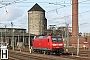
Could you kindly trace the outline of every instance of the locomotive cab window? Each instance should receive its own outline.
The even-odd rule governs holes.
[[[58,42],[62,42],[62,38],[58,38]]]
[[[52,38],[52,42],[57,42],[57,39],[56,38]]]
[[[62,42],[62,38],[52,38],[52,42]]]

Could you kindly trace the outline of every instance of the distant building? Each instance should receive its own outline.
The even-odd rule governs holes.
[[[84,37],[89,36],[90,36],[90,33],[84,33]]]
[[[45,30],[47,30],[47,19],[45,17],[45,10],[43,9],[36,3],[29,11],[28,9],[28,32],[32,34],[38,35],[45,34]]]
[[[79,47],[83,47],[90,48],[90,36],[86,37],[79,36]],[[70,37],[69,40],[69,46],[77,47],[77,38],[75,37]]]
[[[71,27],[62,26],[60,27],[56,27],[58,28],[54,27],[57,25],[50,25],[49,29],[47,29],[47,35],[56,35],[57,36],[58,35],[64,37],[68,36],[67,35],[67,32],[70,37],[71,35]],[[68,28],[68,32],[67,30]]]
[[[0,44],[3,43],[5,43],[11,46],[12,46],[12,42],[14,42],[14,45],[17,46],[17,42],[23,42],[25,44],[23,45],[28,45],[29,43],[28,42],[29,38],[29,34],[27,32],[26,34],[26,29],[18,28],[0,28]],[[32,46],[32,40],[34,36],[35,35],[31,34],[30,35],[31,39],[30,37],[31,44]]]
[[[12,35],[12,30],[14,30],[14,32],[19,33],[24,33],[22,32],[26,33],[26,29],[18,28],[0,28],[0,32],[2,32],[2,34],[6,32],[7,33],[11,33]]]

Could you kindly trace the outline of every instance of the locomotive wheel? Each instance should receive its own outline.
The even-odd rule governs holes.
[[[57,51],[56,55],[60,55],[59,51],[58,53]]]
[[[55,53],[56,55],[60,55],[60,51],[56,51]]]
[[[43,53],[41,49],[40,51],[41,55]]]
[[[50,55],[50,52],[47,52],[48,55]]]

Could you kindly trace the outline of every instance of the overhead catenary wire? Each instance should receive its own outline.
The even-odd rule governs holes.
[[[34,2],[27,2],[19,1],[16,1],[12,2],[8,4],[6,4],[6,6],[16,3],[36,3]],[[68,15],[63,17],[57,18],[51,18],[54,19],[61,19],[65,17],[71,16],[73,15]],[[83,4],[85,2],[90,1],[90,0],[85,0],[87,1],[78,2],[81,3]],[[66,6],[60,7],[61,8],[68,7],[70,5],[64,5]],[[37,2],[40,3],[44,3],[42,4],[47,3],[51,3],[49,2]],[[60,3],[63,4],[70,4],[71,7],[71,5],[73,4],[69,3]],[[55,10],[58,14],[58,9],[60,8],[57,8]],[[27,6],[21,6],[23,7],[27,7]],[[50,11],[49,12],[50,12],[54,11],[52,10]],[[88,12],[87,10],[85,13]],[[47,14],[48,12],[48,11],[46,12]],[[29,7],[31,6],[28,6],[28,8]],[[6,9],[6,11],[7,11],[7,10]],[[79,12],[79,14],[80,14],[80,13]],[[82,14],[82,13],[81,12],[81,14]]]
[[[72,4],[68,5],[65,5],[61,7],[48,11],[46,13],[53,11],[55,11],[57,9],[66,8],[64,7],[72,6]],[[85,2],[90,1],[90,0],[85,0],[87,1],[78,2],[78,4]]]
[[[55,20],[60,19],[71,16],[73,15],[66,15],[68,16],[65,16],[57,18],[52,18],[49,20]],[[81,14],[85,13],[90,12],[90,10],[85,11],[77,14]],[[76,14],[72,14],[74,15]]]
[[[65,16],[56,18],[51,18],[48,20],[53,20],[60,19],[71,16],[73,15],[69,15]],[[55,10],[57,11],[58,9],[66,7],[73,5],[71,4],[69,5],[58,8],[48,11],[48,12],[46,13],[51,12]],[[85,1],[80,2],[77,4],[85,2],[90,1],[90,0],[87,0]],[[90,11],[90,10],[87,11],[79,13],[80,14],[82,14]]]
[[[59,20],[64,18],[67,17],[69,17],[73,15],[68,15],[63,17],[58,18]],[[83,14],[89,12],[90,12],[90,10],[86,11],[85,11],[77,14]],[[57,21],[56,22],[56,23],[60,24],[62,24],[62,22],[60,23]],[[53,20],[57,20],[58,19],[50,19],[53,21]],[[49,21],[51,20],[49,19],[48,19]],[[62,21],[63,21],[64,20],[62,20]],[[85,24],[86,24],[86,23],[85,22]],[[55,23],[55,21],[54,22]]]
[[[21,1],[19,0],[17,1],[17,0],[15,0],[10,2],[10,1],[3,1],[4,0],[0,1],[0,4],[5,5],[5,6],[11,5],[11,4],[15,4],[15,3],[43,3],[44,4],[47,3],[47,4],[53,4],[53,2],[29,2],[29,1]],[[70,3],[66,3],[65,1],[62,3],[61,2],[58,2],[58,4],[57,4],[57,1],[56,4],[55,4],[55,2],[54,3],[55,5],[70,4],[70,6],[72,5],[70,0]],[[80,3],[84,4],[83,2],[87,2],[87,1],[90,1],[90,0],[83,1],[78,3]],[[22,7],[29,7],[29,6],[22,6]],[[69,6],[69,5],[65,6],[66,7]],[[57,8],[57,9],[60,9],[60,8]],[[5,2],[7,2],[6,4]],[[87,3],[84,3],[87,4]],[[89,4],[89,3],[88,4]],[[3,7],[3,6],[2,6]],[[61,7],[62,8],[62,7]]]
[[[36,2],[26,1],[22,0],[24,1],[17,0],[16,0],[12,1],[12,2],[20,3],[49,3],[50,4],[55,3],[59,3],[56,5],[60,4],[71,4],[71,2],[73,0],[69,0],[71,1],[68,3],[65,2],[65,0],[62,2]],[[5,1],[7,0],[3,1],[4,0],[1,1],[0,2],[11,2],[11,1],[7,1],[9,0]],[[90,1],[90,0],[84,0],[86,1],[82,1],[82,2]],[[83,3],[83,4],[84,4],[85,3]]]
[[[21,3],[21,2],[26,3],[35,3],[33,2],[26,2],[20,1],[18,0],[19,2],[16,2],[17,0],[15,1],[14,1],[8,4],[6,4],[6,6],[11,4],[16,3]],[[47,13],[55,10],[58,14],[58,11],[57,10],[61,8],[67,7],[73,5],[71,4],[69,5],[58,8],[57,8],[53,10],[45,12]],[[78,2],[81,3],[85,2],[90,1],[90,0],[85,0],[87,1]],[[50,3],[48,2],[38,2],[41,3]],[[65,1],[64,4],[66,4]],[[1,6],[4,7],[5,7],[5,6]],[[7,2],[8,2],[8,1],[7,0]],[[25,5],[25,7],[26,7],[26,6]],[[29,7],[29,6],[28,5],[28,7]],[[7,10],[6,11],[7,13]]]
[[[17,0],[16,1],[14,1],[10,3],[5,4],[5,6],[1,6],[0,8],[5,7],[5,8],[7,14],[6,6],[10,5],[14,3],[21,3],[21,2],[26,3],[35,3],[33,2],[26,2],[20,1],[18,0],[20,2],[17,2]],[[53,10],[45,12],[47,13],[55,10],[56,12],[57,13],[58,13],[58,9],[70,6],[73,4],[67,5],[63,5],[59,4],[64,7],[57,8]],[[90,1],[90,0],[85,0],[87,1],[78,2],[80,3]],[[38,2],[41,3],[48,3],[51,4],[49,2]],[[64,4],[67,4],[65,2],[64,0]],[[5,2],[9,2],[10,1],[5,1]],[[4,4],[2,3],[0,2],[0,4]],[[2,0],[3,3],[4,1]],[[26,7],[25,5],[24,7]],[[22,5],[22,7],[23,7],[23,6]],[[28,7],[29,7],[29,6],[28,5]]]

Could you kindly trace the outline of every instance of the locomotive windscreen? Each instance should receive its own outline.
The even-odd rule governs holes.
[[[62,42],[62,38],[58,37],[58,38],[53,37],[52,40],[52,42]]]

